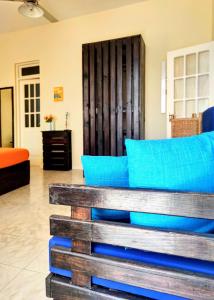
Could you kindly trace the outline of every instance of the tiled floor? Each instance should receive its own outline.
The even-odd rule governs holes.
[[[0,196],[0,300],[41,300],[48,299],[45,295],[45,278],[48,273],[48,256],[47,247],[49,236],[49,216],[52,214],[58,214],[69,215],[69,208],[49,205],[48,200],[48,183],[83,183],[82,172],[76,170],[69,172],[44,171],[38,167],[31,168],[31,184],[10,193]]]

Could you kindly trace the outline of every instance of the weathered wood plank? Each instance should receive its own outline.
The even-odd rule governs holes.
[[[72,206],[71,209],[71,218],[73,219],[80,220],[84,220],[86,221],[91,220],[91,210],[90,208],[78,207]]]
[[[54,267],[62,268],[68,270],[78,270],[81,272],[86,272],[92,276],[94,276],[105,279],[119,282],[157,291],[197,300],[214,299],[214,277],[210,276],[196,275],[189,272],[184,272],[174,269],[170,269],[159,267],[152,267],[148,265],[128,261],[124,261],[120,259],[109,258],[95,255],[89,256],[82,254],[78,254],[67,251],[66,248],[60,247],[54,247],[51,252],[51,259]]]
[[[116,50],[117,48],[117,155],[119,156],[123,155],[123,100],[122,96],[123,86],[123,81],[122,62],[122,40],[119,39],[116,44],[117,45]]]
[[[77,185],[54,184],[49,186],[50,200],[49,198],[51,204],[55,204],[85,207],[91,207],[130,211],[162,214],[179,216],[183,216],[201,218],[214,219],[214,194],[182,193],[137,189],[122,189],[104,188],[92,187]]]
[[[96,108],[95,89],[95,62],[94,64],[95,58],[95,51],[94,44],[90,44],[89,49],[89,60],[90,76],[89,80],[90,84],[90,154],[92,155],[96,155]]]
[[[75,220],[90,221],[91,219],[91,209],[89,208],[76,207],[72,206],[71,209],[71,218]],[[73,240],[73,246],[72,250],[75,252],[89,254],[91,254],[91,242],[87,241],[79,240]]]
[[[110,112],[109,93],[109,44],[108,42],[104,42],[102,43],[103,49],[103,106],[104,128],[104,155],[109,155],[110,153]]]
[[[140,110],[139,114],[140,122],[140,139],[144,139],[145,137],[145,90],[146,92],[145,83],[145,76],[146,58],[146,50],[145,43],[141,36],[139,36],[140,42],[140,48],[141,46],[140,53],[140,81],[139,83],[140,87],[139,92],[140,90]]]
[[[98,146],[97,144],[98,150],[98,155],[103,155],[104,153],[104,148],[103,150],[104,145],[103,128],[103,89],[102,70],[102,65],[103,67],[102,60],[102,50],[101,43],[97,43],[95,44],[96,50],[96,92],[97,112],[96,116],[97,120],[97,130],[98,134],[97,136],[98,142],[97,140]]]
[[[84,222],[72,220],[68,217],[56,216],[51,216],[50,221],[51,235],[69,237],[73,239],[108,244],[138,249],[160,253],[162,253],[210,261],[214,261],[214,239],[212,235],[195,234],[162,230],[158,230],[154,228],[148,228],[119,223],[107,222]]]
[[[64,277],[52,275],[49,285],[50,285],[49,289],[51,289],[52,295],[52,297],[56,300],[111,300],[146,300],[147,298],[135,296],[127,293],[120,292],[114,291],[99,287],[95,286],[92,286],[92,289],[83,288],[73,285],[72,284],[70,279]]]
[[[84,154],[90,154],[90,122],[89,111],[90,107],[89,100],[89,52],[88,45],[83,45],[82,50],[82,54],[83,74],[83,128],[84,148]]]
[[[110,42],[110,108],[111,118],[110,116],[111,124],[111,130],[110,134],[111,138],[110,140],[111,142],[111,153],[109,153],[113,156],[116,156],[117,152],[117,140],[116,121],[116,47],[115,42],[114,40]]]
[[[132,138],[132,51],[131,38],[125,40],[126,42],[126,137],[128,138]]]
[[[46,295],[48,298],[52,298],[51,283],[51,281],[54,275],[53,274],[49,274],[46,278]]]
[[[140,99],[140,95],[139,91],[140,85],[139,87],[140,82],[139,78],[140,74],[140,51],[139,47],[140,45],[139,41],[139,37],[134,37],[133,40],[133,103],[134,113],[133,117],[134,123],[134,134],[133,138],[135,139],[139,139],[140,137],[140,128],[139,117]]]
[[[88,288],[90,289],[91,287],[91,277],[89,273],[84,270],[78,270],[74,268],[71,270],[75,270],[73,271],[72,282],[73,284],[78,286]]]

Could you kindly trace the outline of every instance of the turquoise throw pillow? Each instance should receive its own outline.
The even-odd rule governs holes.
[[[128,173],[128,164],[126,156],[119,157],[107,156],[90,156],[86,155],[81,157],[85,178],[86,185],[95,186],[120,187],[124,187],[124,188],[129,186]],[[130,217],[129,212],[123,211],[112,210],[98,209],[94,208],[92,211],[92,219],[97,220],[109,220],[128,221]]]
[[[180,138],[160,140],[126,140],[126,146],[128,157],[129,181],[130,187],[137,188],[160,189],[172,191],[200,192],[207,193],[214,193],[214,131],[196,136],[184,138]],[[131,223],[146,226],[152,226],[170,229],[196,231],[197,232],[209,232],[214,231],[214,220],[207,220],[190,218],[159,215],[143,213],[134,213],[130,213]]]

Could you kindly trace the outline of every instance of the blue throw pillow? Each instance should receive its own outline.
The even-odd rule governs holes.
[[[128,157],[129,181],[130,187],[139,188],[160,189],[174,191],[214,193],[214,131],[196,136],[185,138],[177,138],[173,139],[144,141],[126,140],[126,146]],[[210,232],[214,230],[214,220],[208,220],[180,217],[159,215],[143,213],[130,213],[131,223],[146,226],[152,226],[170,229],[195,231],[198,232]]]
[[[128,172],[128,165],[126,156],[119,157],[107,156],[86,156],[81,157],[85,178],[86,185],[95,186],[121,187],[129,187]],[[130,216],[129,212],[123,211],[112,210],[98,209],[94,208],[92,211],[92,219],[97,220],[109,220],[128,221]]]

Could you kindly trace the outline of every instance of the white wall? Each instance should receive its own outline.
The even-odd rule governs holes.
[[[14,64],[39,59],[41,67],[41,86],[42,116],[48,113],[52,113],[57,116],[56,129],[64,129],[64,116],[66,111],[70,112],[71,118],[70,127],[73,131],[73,168],[81,168],[80,157],[83,147],[82,112],[82,64],[81,49],[83,43],[92,42],[142,33],[146,46],[146,138],[161,138],[166,136],[166,115],[160,113],[160,89],[161,61],[166,59],[167,51],[206,42],[212,40],[212,0],[150,0],[144,2],[104,12],[76,18],[19,32],[0,35],[0,86],[15,85],[15,79]],[[64,86],[65,102],[53,103],[53,86]]]

